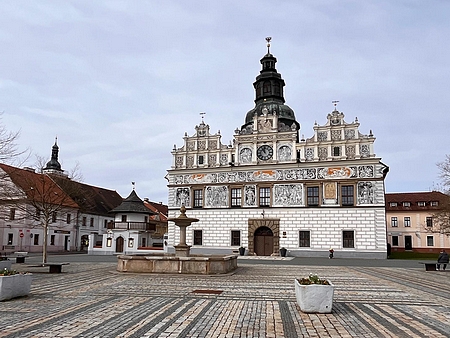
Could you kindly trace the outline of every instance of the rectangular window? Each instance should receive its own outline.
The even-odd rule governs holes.
[[[198,157],[198,163],[199,165],[204,164],[204,157],[205,156],[201,155],[199,156]]]
[[[10,233],[8,235],[8,245],[12,245],[13,243],[13,235],[14,234]]]
[[[409,202],[403,202],[403,207],[410,207],[411,205],[411,203]]]
[[[392,236],[392,246],[397,246],[399,245],[398,236]]]
[[[55,235],[51,235],[50,240],[50,245],[55,245]]]
[[[404,225],[405,227],[409,227],[411,226],[411,222],[410,217],[404,217]]]
[[[343,231],[343,248],[354,248],[354,231]]]
[[[428,227],[432,227],[433,225],[433,218],[431,217],[426,217],[426,226]]]
[[[194,190],[194,202],[193,204],[194,208],[202,208],[203,204],[203,190]]]
[[[55,210],[52,214],[52,223],[55,223],[57,218],[57,214]]]
[[[397,207],[397,202],[390,202],[390,207]]]
[[[391,227],[398,227],[398,221],[397,217],[391,217]]]
[[[144,236],[141,241],[142,241],[142,247],[146,247],[146,239]]]
[[[427,206],[426,205],[426,202],[422,201],[420,201],[419,203],[418,201],[418,206],[423,207]]]
[[[202,230],[194,230],[193,235],[194,235],[193,244],[194,245],[202,245]]]
[[[353,206],[354,204],[354,186],[350,185],[348,186],[343,186],[341,187],[341,191],[342,205],[345,206]]]
[[[232,230],[231,233],[231,246],[240,246],[241,244],[240,231],[234,230]]]
[[[333,156],[340,156],[340,147],[333,147]]]
[[[299,247],[310,247],[310,231],[299,231]]]
[[[262,206],[270,206],[270,188],[268,187],[261,187],[259,190],[259,205]]]
[[[34,234],[34,245],[39,245],[39,234]]]
[[[71,215],[69,212],[67,215],[66,223],[69,224],[71,223]]]
[[[439,205],[438,201],[432,201],[431,203],[430,201],[430,206],[437,207]]]
[[[231,191],[231,207],[241,207],[242,203],[242,192],[241,188],[232,188]]]
[[[10,210],[10,214],[9,219],[11,220],[15,220],[15,214],[16,210],[15,208],[11,208]]]
[[[90,227],[94,227],[94,218],[90,218]]]
[[[127,215],[122,215],[121,218],[122,222],[127,222]]]
[[[82,226],[86,226],[87,220],[86,216],[85,218],[84,216],[82,219]]]
[[[104,228],[107,228],[108,222],[105,218],[104,223]]]
[[[427,246],[434,246],[434,240],[433,236],[427,236]]]
[[[308,206],[319,206],[319,187],[317,186],[313,186],[315,187],[307,187],[307,202]]]

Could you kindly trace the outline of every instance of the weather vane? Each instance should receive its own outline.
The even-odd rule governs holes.
[[[207,113],[203,112],[198,113],[201,115],[202,123],[204,122],[204,115],[207,115],[205,114]]]
[[[133,190],[135,190],[135,182],[133,182],[135,181],[131,182],[133,187]]]
[[[267,42],[268,54],[270,54],[270,44],[272,37],[267,37],[265,38]]]
[[[334,104],[334,108],[335,112],[337,110],[336,106],[337,108],[337,104],[340,102],[337,100],[333,100],[332,103]]]

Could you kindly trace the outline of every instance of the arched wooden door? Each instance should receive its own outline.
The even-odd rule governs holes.
[[[255,231],[254,236],[254,251],[256,255],[261,256],[270,256],[273,252],[273,233],[271,229],[267,227],[263,226],[264,227],[260,227]]]
[[[118,237],[116,240],[116,253],[122,253],[124,249],[124,238],[122,237]]]

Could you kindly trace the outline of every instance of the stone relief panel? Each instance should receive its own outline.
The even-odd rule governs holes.
[[[187,156],[186,163],[186,167],[188,168],[192,168],[194,164],[194,156]]]
[[[277,152],[279,161],[290,161],[292,157],[292,151],[290,146],[285,145],[280,147],[279,148]]]
[[[331,132],[331,136],[332,140],[341,140],[341,130],[332,130]]]
[[[276,184],[273,189],[274,199],[273,206],[299,206],[303,205],[303,184]]]
[[[196,150],[195,149],[195,143],[194,141],[191,141],[187,142],[187,150],[190,151]]]
[[[317,135],[317,139],[320,143],[320,141],[326,141],[327,139],[327,135],[329,134],[325,131],[326,132],[318,132]]]
[[[176,156],[176,164],[175,164],[177,168],[182,167],[183,165],[184,160],[183,156]]]
[[[242,163],[251,163],[252,161],[252,150],[248,147],[244,147],[240,150],[239,155],[239,162]]]
[[[208,157],[208,165],[211,166],[215,166],[217,162],[217,155],[215,154],[210,154]]]
[[[360,178],[370,178],[374,177],[374,167],[372,166],[359,166],[358,169],[358,173]]]
[[[363,145],[360,145],[360,155],[363,159],[365,157],[369,157],[370,155],[370,149],[369,145],[365,144],[361,144]]]
[[[332,167],[328,168],[318,168],[317,175],[318,179],[343,179],[356,177],[357,173],[356,167]]]
[[[318,150],[318,154],[319,160],[326,160],[328,156],[328,148],[324,147],[320,147]]]
[[[308,148],[306,148],[305,155],[306,161],[313,161],[314,159],[314,148],[310,147]]]
[[[349,145],[351,146],[345,146],[345,148],[347,159],[354,159],[356,155],[356,147],[353,145]]]
[[[206,148],[206,140],[199,140],[198,143],[198,149],[201,150],[205,150]]]
[[[228,205],[228,187],[226,186],[208,186],[205,190],[205,207],[227,207]]]
[[[371,182],[358,182],[358,204],[373,204],[374,202],[374,184]]]
[[[258,123],[258,131],[261,132],[267,132],[271,130],[272,128],[272,120],[268,119],[264,120],[260,120]]]
[[[349,129],[351,130],[346,130],[344,131],[345,137],[345,139],[349,140],[350,139],[355,139],[355,130],[353,130]]]
[[[220,164],[223,165],[228,165],[229,160],[228,159],[228,154],[221,154],[220,157]]]
[[[328,205],[336,205],[338,201],[337,196],[337,183],[335,182],[326,182],[328,183],[324,183],[323,187],[324,195],[323,204]]]
[[[374,178],[374,165],[366,165],[368,166],[334,167],[305,168],[278,170],[235,171],[231,172],[227,171],[217,173],[176,175],[174,177],[174,184],[183,185],[190,184],[225,183],[234,183],[239,182],[243,183],[250,182],[286,181],[323,179],[335,179],[364,178]]]
[[[180,207],[183,205],[187,207],[191,206],[190,205],[190,189],[186,187],[181,187],[176,189],[175,198],[175,205],[176,207]]]
[[[210,140],[208,143],[208,149],[213,150],[217,149],[217,141],[215,140]]]
[[[244,187],[244,206],[256,206],[256,185],[248,185]]]

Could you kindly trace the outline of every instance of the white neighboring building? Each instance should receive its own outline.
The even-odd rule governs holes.
[[[203,122],[195,128],[195,133],[190,136],[186,133],[182,147],[173,149],[173,163],[167,174],[169,193],[168,199],[169,217],[178,217],[181,204],[186,205],[188,217],[194,217],[200,220],[187,229],[187,243],[192,245],[191,253],[225,253],[236,252],[240,246],[246,247],[248,254],[265,256],[279,254],[280,247],[286,248],[290,256],[317,256],[326,257],[330,248],[335,249],[335,257],[386,258],[387,245],[385,215],[384,180],[389,168],[375,156],[373,145],[375,138],[371,132],[367,135],[360,133],[358,120],[348,123],[344,119],[344,113],[335,110],[328,114],[325,125],[315,124],[313,137],[299,140],[300,125],[296,120],[294,112],[285,102],[283,94],[284,81],[275,68],[276,59],[269,51],[261,60],[262,68],[254,83],[256,97],[254,108],[247,113],[244,124],[235,131],[233,142],[230,146],[222,144],[220,133],[211,134],[209,125]],[[169,246],[177,245],[179,241],[179,232],[174,223],[169,222]]]

